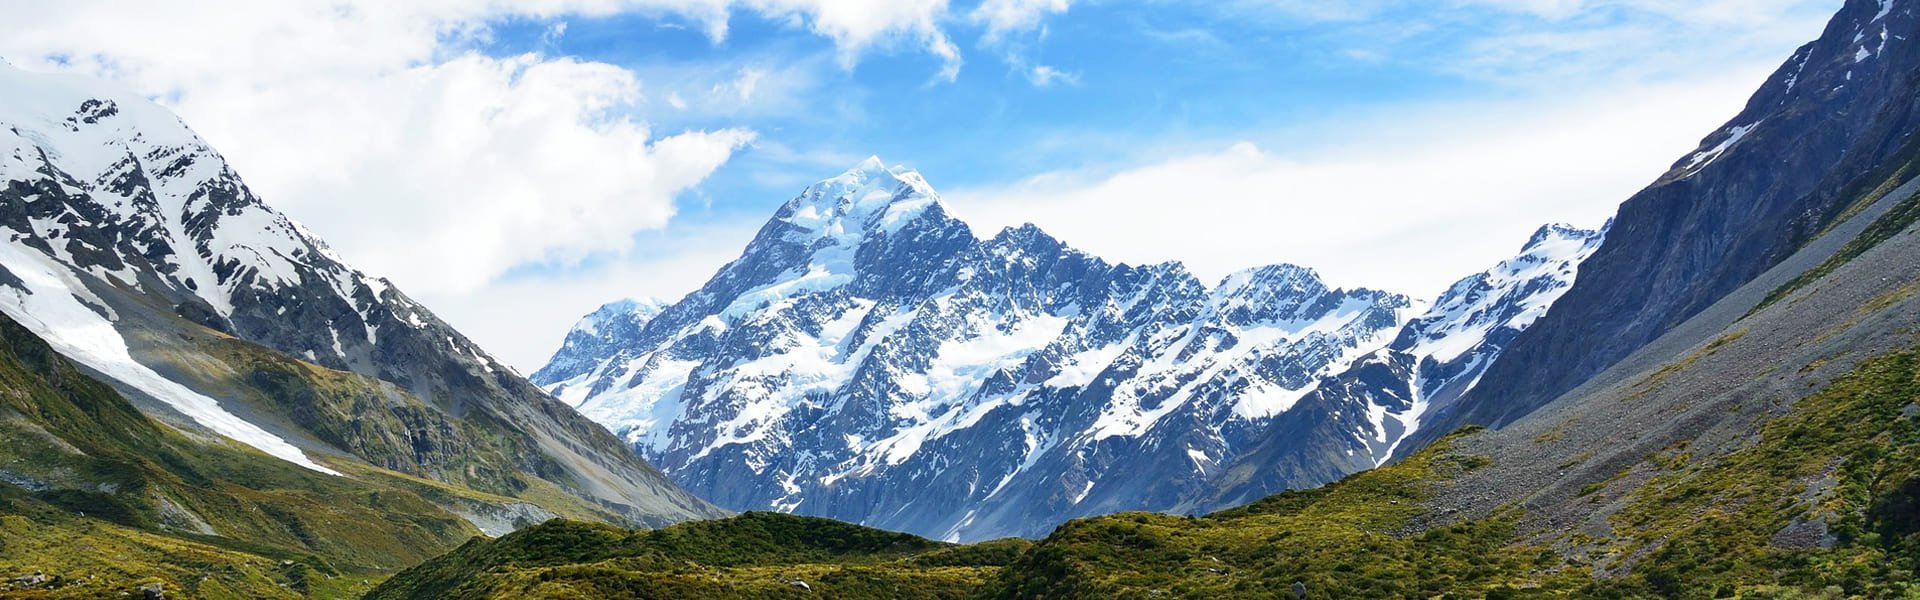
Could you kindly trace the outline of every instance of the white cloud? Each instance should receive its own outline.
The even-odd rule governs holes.
[[[739,71],[738,77],[733,80],[716,84],[711,91],[717,96],[733,96],[741,103],[751,102],[754,98],[759,82],[768,75],[766,70],[755,68],[744,68]]]
[[[438,293],[415,296],[441,317],[507,363],[529,375],[545,363],[577,319],[609,301],[630,297],[654,297],[673,302],[703,284],[723,265],[736,258],[755,233],[759,223],[743,222],[708,226],[677,225],[668,231],[644,234],[640,250],[647,258],[641,261],[613,261],[560,271],[527,274],[492,283],[485,289],[485,301],[476,301],[468,294]]]
[[[242,172],[273,203],[310,225],[357,265],[394,278],[409,290],[472,292],[517,265],[548,262],[569,263],[596,253],[626,251],[636,231],[664,227],[674,213],[678,194],[701,181],[754,135],[735,129],[654,137],[645,125],[624,118],[602,118],[607,109],[632,103],[640,89],[630,73],[608,65],[528,56],[500,59],[469,55],[435,65],[412,68],[347,86],[326,82],[286,85],[254,94],[255,106],[228,107],[221,128],[273,123],[275,128],[222,147],[242,159]],[[326,101],[342,109],[318,113],[286,113],[288,107]]]
[[[969,14],[969,19],[986,27],[985,38],[990,41],[998,39],[1005,34],[1036,29],[1048,15],[1066,13],[1070,5],[1069,0],[985,0]]]
[[[1055,84],[1061,84],[1074,85],[1079,83],[1079,76],[1074,73],[1065,72],[1048,65],[1036,65],[1029,70],[1028,78],[1031,83],[1038,87],[1049,87]]]
[[[1397,108],[1390,112],[1357,113],[1334,118],[1310,131],[1287,132],[1275,139],[1333,140],[1296,148],[1283,141],[1222,143],[1213,151],[1175,156],[1118,172],[1053,172],[1005,187],[949,190],[946,200],[984,236],[1002,227],[1031,221],[1071,244],[1109,259],[1137,264],[1181,260],[1208,281],[1244,268],[1284,261],[1314,267],[1337,285],[1374,287],[1424,296],[1435,294],[1456,279],[1512,255],[1535,228],[1552,220],[1597,227],[1627,197],[1656,178],[1719,122],[1736,113],[1765,70],[1745,67],[1736,73],[1681,84],[1613,87],[1608,95],[1569,94],[1543,101]]]
[[[884,42],[916,42],[945,63],[938,77],[949,82],[955,79],[963,62],[958,48],[949,39],[939,23],[947,14],[947,0],[744,0],[745,4],[769,15],[788,18],[796,24],[805,23],[812,31],[835,40],[841,51],[842,67],[852,68],[862,51]]]

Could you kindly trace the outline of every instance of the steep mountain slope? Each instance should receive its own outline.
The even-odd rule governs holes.
[[[1573,284],[1580,265],[1601,245],[1606,233],[1550,224],[1533,234],[1517,256],[1486,271],[1461,279],[1440,296],[1425,313],[1409,322],[1389,345],[1357,361],[1351,368],[1320,383],[1295,409],[1271,421],[1259,442],[1234,458],[1184,509],[1216,510],[1242,504],[1288,489],[1318,486],[1387,462],[1421,428],[1424,416],[1449,408],[1474,386],[1512,340],[1548,311]]]
[[[621,434],[682,484],[730,509],[796,511],[957,540],[1044,533],[1068,517],[1128,510],[1187,510],[1207,504],[1222,469],[1255,443],[1306,456],[1307,470],[1242,474],[1240,482],[1266,490],[1321,484],[1378,463],[1400,437],[1432,402],[1446,403],[1469,385],[1503,344],[1553,302],[1598,236],[1562,226],[1543,229],[1517,259],[1460,284],[1432,311],[1402,331],[1408,299],[1370,290],[1331,290],[1310,270],[1284,264],[1237,273],[1209,289],[1178,265],[1116,266],[1068,247],[1030,225],[980,240],[947,212],[923,177],[873,161],[814,186],[781,208],[740,257],[700,290],[657,314],[628,301],[611,304],[583,320],[535,381]],[[1329,414],[1343,409],[1331,398],[1297,409],[1299,399],[1398,336],[1391,349],[1424,367],[1418,404],[1346,399],[1359,426]],[[1275,426],[1325,430],[1310,451]]]
[[[319,241],[255,198],[224,160],[170,113],[144,99],[78,78],[0,70],[0,215],[0,310],[126,395],[144,411],[183,431],[232,439],[316,472],[351,475],[357,462],[514,501],[490,504],[445,497],[444,504],[496,533],[555,514],[654,525],[722,513],[674,486],[607,432],[527,383],[389,284],[345,266]]]
[[[1504,359],[1491,368],[1481,386],[1455,409],[1439,414],[1428,438],[1467,423],[1504,425],[1588,380],[1786,258],[1836,219],[1889,189],[1877,186],[1910,169],[1920,150],[1910,135],[1920,118],[1920,102],[1914,95],[1920,47],[1910,41],[1917,27],[1913,7],[1901,0],[1848,0],[1819,40],[1803,46],[1756,93],[1741,114],[1703,141],[1700,149],[1622,206],[1608,241],[1589,262],[1578,281],[1550,316],[1516,340]]]

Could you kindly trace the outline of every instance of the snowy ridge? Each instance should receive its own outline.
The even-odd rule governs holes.
[[[1007,229],[983,241],[951,216],[920,175],[870,159],[844,174],[815,184],[781,207],[741,256],[701,289],[652,317],[620,319],[630,305],[615,303],[584,319],[534,381],[617,433],[684,486],[731,509],[795,511],[958,540],[1043,532],[1066,518],[1124,510],[1191,510],[1206,506],[1206,491],[1241,458],[1272,444],[1306,452],[1288,431],[1320,431],[1337,440],[1339,462],[1326,457],[1314,473],[1346,473],[1385,462],[1426,415],[1467,390],[1512,337],[1538,319],[1571,284],[1577,265],[1599,245],[1600,234],[1565,226],[1544,226],[1513,259],[1461,281],[1418,313],[1404,296],[1367,290],[1331,290],[1312,269],[1283,264],[1243,271],[1207,286],[1176,263],[1140,267],[1110,264],[1067,246],[1032,225]]]
[[[1735,126],[1728,129],[1724,132],[1724,138],[1713,147],[1696,153],[1687,159],[1687,165],[1683,168],[1681,177],[1689,177],[1715,162],[1730,149],[1738,144],[1765,121],[1761,121],[1742,126]]]
[[[1407,352],[1419,358],[1432,358],[1438,362],[1451,362],[1483,344],[1494,329],[1523,330],[1542,316],[1572,284],[1579,265],[1604,241],[1604,231],[1585,230],[1561,224],[1543,226],[1514,258],[1502,262],[1488,271],[1458,281],[1436,300],[1428,311],[1409,323],[1403,333]]]
[[[1384,463],[1395,455],[1400,441],[1418,431],[1421,419],[1439,403],[1450,402],[1471,389],[1483,372],[1497,359],[1507,342],[1538,320],[1573,285],[1579,266],[1600,247],[1608,227],[1590,231],[1562,224],[1550,224],[1538,230],[1516,256],[1485,272],[1465,278],[1449,288],[1426,313],[1410,322],[1389,349],[1406,352],[1414,361],[1411,404],[1397,413],[1387,406],[1371,403],[1368,408],[1396,421],[1399,433],[1389,438],[1385,425],[1376,425],[1376,439],[1389,443],[1383,452],[1376,455],[1376,464]]]
[[[41,177],[44,169],[57,169],[74,179],[62,182],[71,192],[95,196],[109,219],[152,229],[159,235],[133,242],[144,252],[167,240],[198,251],[177,256],[178,281],[195,291],[222,315],[231,314],[230,292],[242,284],[287,285],[298,281],[296,261],[316,245],[282,216],[253,203],[214,207],[209,188],[228,183],[223,160],[174,116],[153,103],[119,94],[99,94],[100,84],[76,77],[30,73],[0,66],[0,81],[11,93],[0,97],[0,120],[8,129],[0,138],[7,152],[0,162],[0,176],[9,181],[27,181]],[[48,239],[59,238],[63,218],[36,221],[33,233]],[[212,209],[225,213],[216,228],[190,221]],[[128,271],[113,272],[122,283],[134,284]],[[56,256],[71,264],[64,246],[55,245]],[[119,185],[137,179],[147,180],[149,187]],[[161,168],[143,172],[141,168],[156,165]],[[216,270],[232,271],[223,277]]]

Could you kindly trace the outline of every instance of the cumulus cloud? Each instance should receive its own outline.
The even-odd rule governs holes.
[[[1031,221],[1073,245],[1112,260],[1141,264],[1178,260],[1212,281],[1236,270],[1282,261],[1314,267],[1338,285],[1371,287],[1424,296],[1436,294],[1456,279],[1512,255],[1535,228],[1553,220],[1597,227],[1627,197],[1662,174],[1675,159],[1696,147],[1711,125],[1735,113],[1765,70],[1752,68],[1684,84],[1621,86],[1605,97],[1577,93],[1538,102],[1395,108],[1393,113],[1359,113],[1333,118],[1315,130],[1276,136],[1279,141],[1221,143],[1212,150],[1175,155],[1116,171],[1053,171],[1010,185],[947,191],[944,198],[983,235]],[[1317,140],[1309,146],[1288,145],[1287,139]]]
[[[602,118],[606,110],[633,102],[640,88],[629,72],[603,64],[525,56],[500,59],[467,55],[440,64],[404,70],[348,88],[321,89],[316,85],[280,88],[258,95],[265,111],[279,111],[317,93],[345,107],[378,107],[353,114],[304,115],[234,114],[235,124],[273,122],[287,128],[262,144],[297,144],[311,152],[246,151],[248,173],[260,173],[276,187],[269,199],[304,220],[359,264],[394,278],[412,289],[470,291],[517,265],[544,262],[570,263],[600,252],[625,252],[635,231],[664,227],[675,212],[675,196],[704,179],[754,136],[747,130],[694,131],[656,138],[644,124],[626,118]],[[352,127],[335,129],[344,115]]]

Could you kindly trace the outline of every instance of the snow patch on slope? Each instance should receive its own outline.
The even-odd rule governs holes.
[[[0,244],[0,265],[25,283],[25,290],[0,286],[0,310],[47,341],[59,353],[125,384],[146,392],[209,430],[281,459],[315,471],[337,476],[342,474],[317,463],[287,441],[221,408],[218,402],[167,379],[132,358],[124,340],[103,312],[107,308],[65,267],[54,263],[43,255],[14,243]]]
[[[1735,126],[1727,130],[1725,138],[1718,144],[1712,148],[1696,153],[1689,158],[1687,166],[1683,167],[1682,178],[1689,177],[1699,172],[1715,162],[1729,150],[1739,143],[1760,125],[1764,121],[1758,121],[1747,125]]]

